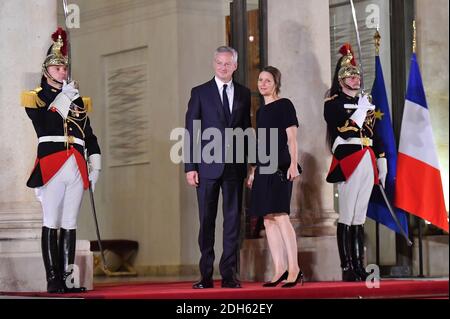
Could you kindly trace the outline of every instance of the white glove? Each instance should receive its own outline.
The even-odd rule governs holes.
[[[99,177],[99,173],[100,171],[96,169],[93,169],[89,174],[89,179],[91,186],[92,191],[94,192],[95,188],[95,185]]]
[[[366,94],[362,95],[360,93],[358,103],[358,107],[355,112],[354,112],[350,118],[352,120],[361,128],[364,122],[367,115],[367,111],[376,109],[375,108],[375,106],[369,102],[369,95]]]
[[[62,91],[57,95],[55,99],[50,105],[48,109],[54,109],[66,120],[71,105],[73,100],[77,99],[79,97],[79,93],[75,86],[74,82],[67,84],[66,81],[63,81]]]
[[[361,94],[359,95],[358,104],[358,109],[362,109],[373,110],[375,109],[375,107],[369,100],[369,95],[367,94]]]
[[[63,92],[60,92],[56,97],[54,101],[49,105],[48,110],[55,110],[62,116],[64,120],[66,119],[72,102]]]
[[[79,92],[77,88],[75,88],[75,82],[73,81],[68,84],[67,83],[65,80],[63,81],[62,92],[72,101],[73,101],[79,97]]]
[[[90,170],[89,176],[89,180],[91,184],[92,191],[94,191],[96,182],[97,182],[101,168],[101,155],[99,154],[93,154],[88,157],[89,172]]]
[[[385,158],[378,158],[377,160],[378,176],[381,183],[384,188],[385,186],[385,182],[388,170],[387,167],[387,159]]]

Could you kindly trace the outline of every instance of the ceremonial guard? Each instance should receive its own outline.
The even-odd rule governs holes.
[[[360,71],[356,64],[350,45],[346,44],[339,50],[342,55],[337,64],[332,85],[324,105],[324,116],[327,123],[327,133],[329,145],[333,156],[332,162],[326,180],[331,183],[337,183],[339,199],[339,218],[337,228],[337,241],[341,264],[343,281],[355,281],[364,280],[368,277],[364,265],[364,225],[369,202],[373,186],[381,182],[383,187],[387,172],[387,163],[380,139],[376,134],[374,128],[376,120],[375,108],[369,95],[360,92]]]
[[[50,47],[42,67],[42,75],[40,87],[33,90],[22,93],[21,100],[28,116],[32,122],[38,138],[37,157],[33,170],[27,182],[27,186],[35,189],[36,196],[41,203],[43,212],[42,244],[42,254],[46,272],[48,293],[77,292],[85,291],[85,287],[74,287],[71,281],[75,256],[77,217],[79,212],[84,190],[88,188],[90,183],[93,190],[101,168],[101,159],[99,145],[91,127],[87,112],[91,104],[89,98],[80,97],[77,86],[75,82],[67,83],[69,63],[67,55],[67,36],[63,29],[59,28],[56,32],[52,34],[53,43]]]

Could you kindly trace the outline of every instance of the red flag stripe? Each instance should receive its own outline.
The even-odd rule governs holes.
[[[404,210],[428,221],[449,233],[449,227],[442,186],[441,176],[439,170],[423,162],[399,152],[397,166],[397,181],[395,195],[395,205]]]

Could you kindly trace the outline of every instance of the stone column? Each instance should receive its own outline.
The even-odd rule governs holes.
[[[39,85],[40,77],[40,67],[51,42],[50,35],[56,30],[57,4],[56,0],[6,0],[0,2],[0,37],[3,43],[0,47],[0,117],[2,121],[0,128],[1,143],[0,164],[0,291],[45,291],[45,273],[41,255],[40,240],[42,217],[40,204],[36,201],[33,190],[26,187],[26,181],[35,161],[37,140],[33,127],[24,110],[20,105],[20,94],[22,90],[32,89]]]
[[[305,274],[306,280],[322,281],[329,280],[340,280],[339,258],[337,251],[335,222],[338,216],[334,209],[333,185],[327,183],[325,179],[331,160],[331,155],[326,145],[326,126],[323,116],[324,94],[331,84],[331,75],[329,21],[329,0],[308,1],[288,0],[268,0],[268,64],[279,68],[282,74],[281,96],[291,99],[296,108],[300,125],[298,133],[299,157],[303,170],[300,180],[294,184],[291,206],[291,219],[298,237],[299,265]],[[246,240],[241,251],[241,277],[246,279],[267,280],[271,278],[273,266],[265,238],[256,240]]]
[[[291,206],[291,218],[298,237],[299,263],[305,274],[307,280],[340,280],[339,260],[337,251],[335,222],[338,216],[334,209],[333,185],[326,182],[325,178],[331,162],[331,155],[326,144],[326,124],[323,117],[324,96],[331,83],[331,75],[329,21],[329,0],[308,1],[286,0],[282,1],[268,0],[268,28],[269,32],[268,63],[279,68],[282,74],[281,96],[289,98],[295,106],[300,125],[298,132],[299,159],[304,171],[299,181],[294,184]]]
[[[276,1],[268,0],[268,21],[269,39],[268,54],[269,64],[278,67],[282,74],[282,96],[291,99],[295,106],[300,125],[298,137],[299,151],[299,159],[304,171],[299,182],[294,185],[291,218],[295,225],[300,225],[298,234],[302,236],[312,236],[335,235],[335,222],[337,215],[334,210],[333,193],[333,186],[324,181],[331,161],[331,156],[326,144],[326,126],[323,116],[323,106],[324,94],[330,86],[331,76],[329,38],[329,5],[327,0],[299,2],[295,0]]]

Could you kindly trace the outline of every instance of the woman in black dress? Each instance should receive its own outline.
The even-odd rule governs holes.
[[[294,106],[289,99],[279,97],[281,82],[281,72],[274,67],[268,66],[263,69],[259,75],[258,82],[258,89],[264,99],[265,105],[261,106],[257,112],[257,118],[258,156],[257,165],[253,166],[246,185],[252,190],[250,214],[254,216],[263,216],[268,243],[274,265],[274,274],[272,280],[264,284],[265,287],[272,287],[277,285],[285,279],[286,283],[281,287],[294,287],[299,280],[303,284],[303,275],[298,265],[297,254],[297,238],[289,217],[292,188],[292,182],[299,174],[297,163],[297,131],[298,123]],[[261,151],[272,158],[278,155],[278,170],[274,173],[267,173],[267,169],[270,163],[262,163]],[[273,154],[270,149],[270,129],[276,129],[278,137],[278,148],[272,152],[278,152]],[[287,255],[287,266],[284,256]],[[264,139],[263,129],[266,133]]]

